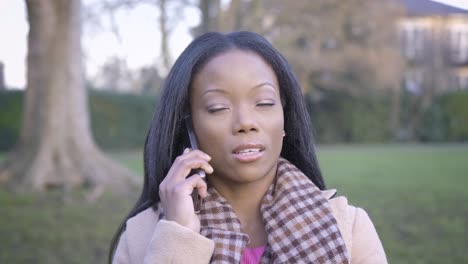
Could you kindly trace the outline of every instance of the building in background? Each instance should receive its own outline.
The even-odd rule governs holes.
[[[399,31],[403,54],[406,60],[405,76],[403,84],[406,89],[415,94],[421,94],[428,93],[432,95],[443,93],[448,91],[468,89],[468,10],[461,9],[427,0],[401,0],[406,14],[398,23]]]

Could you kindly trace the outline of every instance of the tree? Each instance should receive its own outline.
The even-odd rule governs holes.
[[[4,65],[0,60],[0,91],[5,90],[6,88],[5,82],[4,79]]]
[[[341,90],[353,93],[368,93],[370,89],[386,89],[400,84],[402,60],[399,52],[396,25],[396,20],[398,16],[398,9],[392,0],[381,1],[363,0],[350,0],[345,2],[333,0],[323,1],[296,1],[292,4],[280,4],[284,2],[277,1],[276,10],[270,11],[270,16],[274,17],[274,21],[268,33],[280,49],[284,50],[286,57],[290,58],[292,64],[296,69],[306,92],[311,92],[313,88],[321,88]]]
[[[158,93],[163,81],[156,66],[146,66],[133,70],[128,67],[126,60],[115,56],[108,59],[101,67],[97,74],[95,76],[88,78],[89,87],[99,90],[103,90],[115,92],[148,93],[154,94]]]
[[[223,30],[228,31],[243,29],[255,31],[267,37],[285,56],[291,64],[297,75],[304,93],[312,94],[316,98],[320,98],[323,93],[320,91],[334,90],[360,96],[367,96],[377,90],[384,90],[392,95],[391,102],[392,106],[389,121],[389,126],[392,131],[398,131],[400,110],[400,91],[404,62],[399,49],[396,25],[397,19],[402,16],[403,11],[397,0],[390,0],[375,1],[371,0],[318,0],[314,1],[302,0],[289,1],[275,0],[252,0],[248,1],[236,0],[231,0],[227,10],[222,12]]]
[[[146,5],[152,7],[156,7],[158,12],[159,31],[161,35],[160,43],[161,55],[161,64],[164,72],[168,72],[173,63],[169,48],[169,39],[173,29],[180,20],[182,16],[179,16],[187,5],[192,5],[189,0],[103,0],[88,6],[87,11],[88,16],[91,17],[94,24],[100,24],[100,17],[104,14],[108,16],[110,21],[112,31],[117,37],[119,40],[120,36],[118,26],[116,22],[115,16],[119,10],[125,9],[130,10],[142,5]]]
[[[18,144],[5,162],[0,165],[0,179],[16,189],[44,191],[49,188],[60,188],[67,190],[76,187],[91,187],[90,198],[94,198],[102,192],[107,185],[124,191],[128,183],[134,182],[131,173],[102,153],[95,144],[90,131],[87,95],[83,80],[81,44],[81,0],[26,0],[29,25],[27,65],[27,86],[24,104],[22,127]]]
[[[213,31],[217,31],[219,27],[218,22],[218,15],[220,11],[220,0],[199,0],[199,7],[201,14],[201,22],[199,26],[195,31],[196,36],[209,32]]]
[[[184,19],[182,15],[185,9],[196,7],[200,12],[201,21],[199,25],[191,29],[192,35],[197,36],[207,32],[220,30],[223,22],[223,18],[221,14],[221,4],[220,0],[102,0],[92,5],[88,6],[88,20],[94,21],[94,24],[99,24],[99,16],[105,13],[109,17],[112,30],[119,39],[119,31],[115,19],[115,14],[122,9],[132,9],[142,5],[147,5],[157,7],[158,14],[159,30],[161,37],[160,43],[161,55],[161,64],[163,69],[160,68],[160,72],[168,72],[173,62],[170,52],[169,45],[169,39],[175,26]],[[233,0],[234,3],[239,1]]]
[[[93,84],[92,86],[100,90],[103,90],[117,92],[140,92],[141,89],[135,85],[136,79],[137,79],[135,75],[128,67],[126,60],[115,56],[111,57],[103,64],[92,82]]]

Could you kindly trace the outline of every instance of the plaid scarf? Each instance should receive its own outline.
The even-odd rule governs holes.
[[[280,158],[278,162],[276,181],[268,190],[262,201],[261,210],[266,231],[268,235],[268,243],[264,254],[260,263],[349,263],[347,251],[336,221],[332,213],[327,199],[323,197],[320,191],[303,173],[287,160]],[[212,188],[208,189],[209,196],[204,200],[199,216],[201,223],[201,234],[206,237],[212,239],[216,244],[211,263],[239,263],[244,249],[249,241],[248,235],[241,232],[241,224],[229,203]]]

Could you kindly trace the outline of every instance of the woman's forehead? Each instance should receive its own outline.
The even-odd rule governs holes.
[[[237,50],[230,50],[220,54],[209,60],[198,73],[194,76],[192,84],[192,89],[196,89],[202,92],[207,89],[212,89],[211,85],[222,85],[222,88],[229,88],[227,86],[240,84],[254,87],[262,83],[268,83],[272,86],[277,87],[277,78],[275,73],[271,66],[259,55],[251,51]]]

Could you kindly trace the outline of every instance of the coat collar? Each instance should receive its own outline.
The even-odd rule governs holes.
[[[339,231],[338,226],[327,200],[335,194],[337,190],[320,191],[303,173],[287,160],[280,158],[278,164],[276,181],[268,190],[262,202],[261,209],[262,215],[268,235],[268,243],[265,254],[262,259],[262,263],[281,262],[336,263],[348,263],[348,257],[344,241]],[[209,194],[202,206],[200,214],[201,228],[201,234],[215,241],[216,246],[212,260],[213,263],[239,263],[244,249],[249,241],[248,235],[242,232],[240,222],[230,204],[213,188],[209,188]]]
[[[323,197],[329,200],[330,199],[336,195],[337,191],[336,189],[330,189],[328,190],[322,190],[321,193]]]

